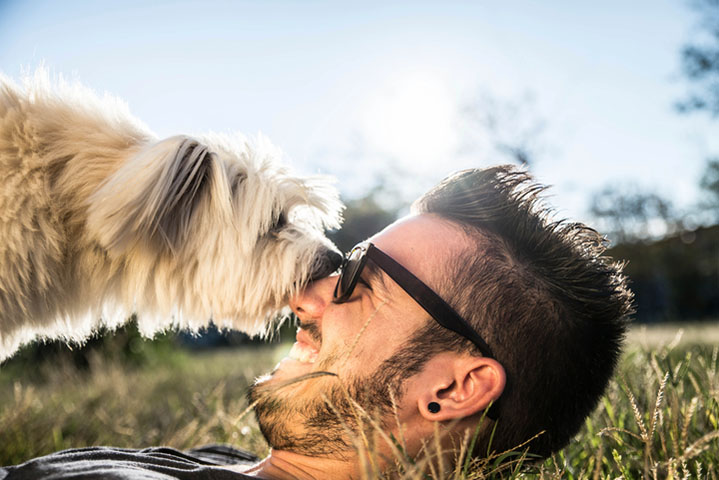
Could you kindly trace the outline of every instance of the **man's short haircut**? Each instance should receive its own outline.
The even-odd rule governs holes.
[[[461,228],[474,246],[453,258],[443,275],[446,280],[439,293],[482,335],[507,373],[507,383],[499,402],[499,418],[490,448],[498,452],[513,449],[540,433],[529,445],[530,453],[546,456],[566,445],[596,405],[615,369],[632,306],[633,296],[622,273],[623,265],[603,255],[606,240],[594,230],[582,224],[551,220],[552,212],[538,197],[545,187],[536,184],[528,173],[510,166],[500,166],[494,168],[465,170],[450,176],[415,202],[414,212],[436,214]],[[421,363],[431,354],[441,351],[474,351],[473,344],[429,321],[413,338],[413,350],[422,352]],[[488,438],[479,438],[479,445],[486,453]]]

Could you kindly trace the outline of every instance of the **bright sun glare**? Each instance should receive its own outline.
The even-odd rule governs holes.
[[[377,90],[366,100],[362,124],[362,131],[369,146],[377,152],[397,158],[401,165],[425,172],[449,159],[457,143],[456,126],[456,108],[448,87],[438,76],[427,72],[411,72],[392,77],[384,86]]]

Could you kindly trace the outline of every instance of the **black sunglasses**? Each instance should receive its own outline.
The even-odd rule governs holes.
[[[369,258],[379,267],[420,305],[433,319],[443,327],[460,335],[471,341],[485,357],[494,358],[491,349],[478,333],[448,304],[436,293],[404,267],[378,248],[374,244],[367,242],[354,247],[344,261],[341,267],[341,273],[335,288],[333,297],[335,303],[342,303],[347,301],[351,296],[366,263]]]

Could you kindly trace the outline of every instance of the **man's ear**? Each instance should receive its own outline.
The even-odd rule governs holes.
[[[498,400],[504,389],[506,381],[505,371],[501,364],[495,360],[487,357],[461,356],[450,354],[444,355],[440,354],[431,360],[422,374],[426,374],[424,391],[418,396],[418,408],[422,417],[430,421],[442,421],[459,419],[473,415],[486,409],[491,403]],[[435,407],[432,412],[429,405],[432,401],[439,405],[439,411]]]

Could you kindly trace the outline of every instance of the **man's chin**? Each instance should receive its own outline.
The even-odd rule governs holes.
[[[336,365],[336,358],[330,355],[318,365],[289,358],[283,359],[271,374],[259,378],[249,391],[249,402],[253,404],[260,429],[268,443],[274,449],[283,450],[305,455],[328,457],[342,455],[352,449],[352,443],[348,437],[347,428],[358,431],[365,426],[358,425],[355,405],[359,405],[372,415],[377,415],[379,419],[391,418],[391,406],[387,389],[389,382],[376,373],[361,379],[343,379],[324,370]]]
[[[260,430],[268,444],[273,450],[281,450],[316,457],[332,457],[339,453],[348,451],[350,447],[344,438],[345,432],[335,412],[322,400],[308,400],[303,402],[300,395],[292,394],[288,395],[281,389],[276,389],[274,375],[259,379],[250,389],[248,399],[254,406],[255,413]],[[331,392],[328,397],[338,400]]]

